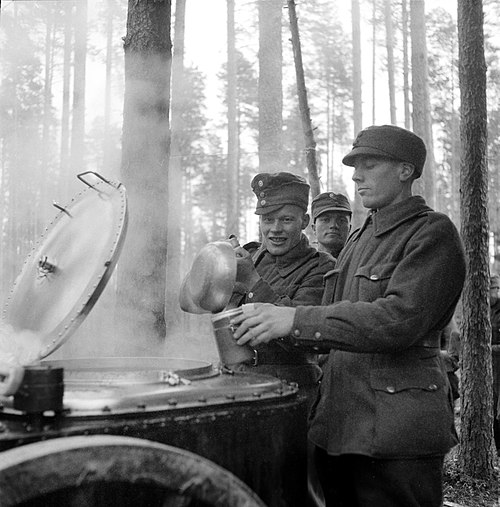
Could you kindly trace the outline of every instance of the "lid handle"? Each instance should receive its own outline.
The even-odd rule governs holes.
[[[91,174],[100,179],[107,184],[108,184],[114,188],[118,189],[121,185],[122,184],[118,182],[117,184],[112,182],[101,175],[100,174],[93,171],[84,171],[86,172],[79,173],[77,176],[78,180],[79,179],[85,184],[91,188],[97,191],[99,191],[95,188],[96,187],[86,180],[85,180],[84,176]]]

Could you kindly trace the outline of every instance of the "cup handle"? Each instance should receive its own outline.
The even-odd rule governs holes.
[[[15,394],[22,382],[24,375],[24,368],[20,366],[14,366],[4,363],[0,363],[0,396],[7,396]]]

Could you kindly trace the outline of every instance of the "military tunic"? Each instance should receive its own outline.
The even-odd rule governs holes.
[[[309,305],[317,305],[321,304],[324,286],[323,276],[335,266],[335,260],[327,253],[318,251],[310,245],[306,236],[303,233],[300,242],[286,254],[278,256],[271,255],[264,246],[257,243],[245,245],[246,249],[251,253],[256,270],[261,278],[249,292],[243,296],[239,304],[263,302],[286,306]],[[281,342],[276,341],[268,344],[264,344],[257,347],[257,364],[252,371],[270,374],[291,382],[296,382],[303,386],[316,383],[321,372],[317,365],[317,355],[308,351],[301,350]]]
[[[332,455],[358,454],[380,458],[400,458],[444,455],[456,442],[449,384],[439,356],[439,335],[451,318],[464,284],[465,266],[463,247],[456,228],[445,215],[433,211],[420,196],[414,196],[371,214],[361,229],[352,234],[338,259],[336,268],[326,276],[325,301],[329,306],[297,308],[292,336],[283,340],[296,346],[330,351],[309,433],[312,442]]]

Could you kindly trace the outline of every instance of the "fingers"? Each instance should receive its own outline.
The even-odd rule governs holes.
[[[236,333],[234,335],[238,345],[242,345],[247,344],[252,347],[256,347],[259,345],[268,341],[269,334],[264,324],[259,324],[246,330],[243,334],[238,340],[236,337]]]
[[[234,247],[233,249],[237,258],[249,258],[250,256],[249,252],[247,250],[242,247],[238,245],[239,246]]]
[[[275,306],[271,304],[249,304],[244,306],[242,314],[233,318],[231,322],[236,328],[233,335],[239,345],[248,344],[254,347],[260,344],[268,342],[272,337],[269,331],[272,327],[269,311],[271,309],[275,309]]]

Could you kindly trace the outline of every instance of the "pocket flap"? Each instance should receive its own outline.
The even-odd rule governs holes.
[[[445,381],[441,371],[434,369],[426,368],[424,369],[388,369],[372,370],[370,378],[371,387],[377,391],[383,391],[392,394],[411,389],[423,390],[431,392],[444,387]]]
[[[390,278],[397,264],[396,262],[390,262],[392,263],[370,265],[366,265],[359,268],[354,276],[363,277],[374,281],[378,280]]]

